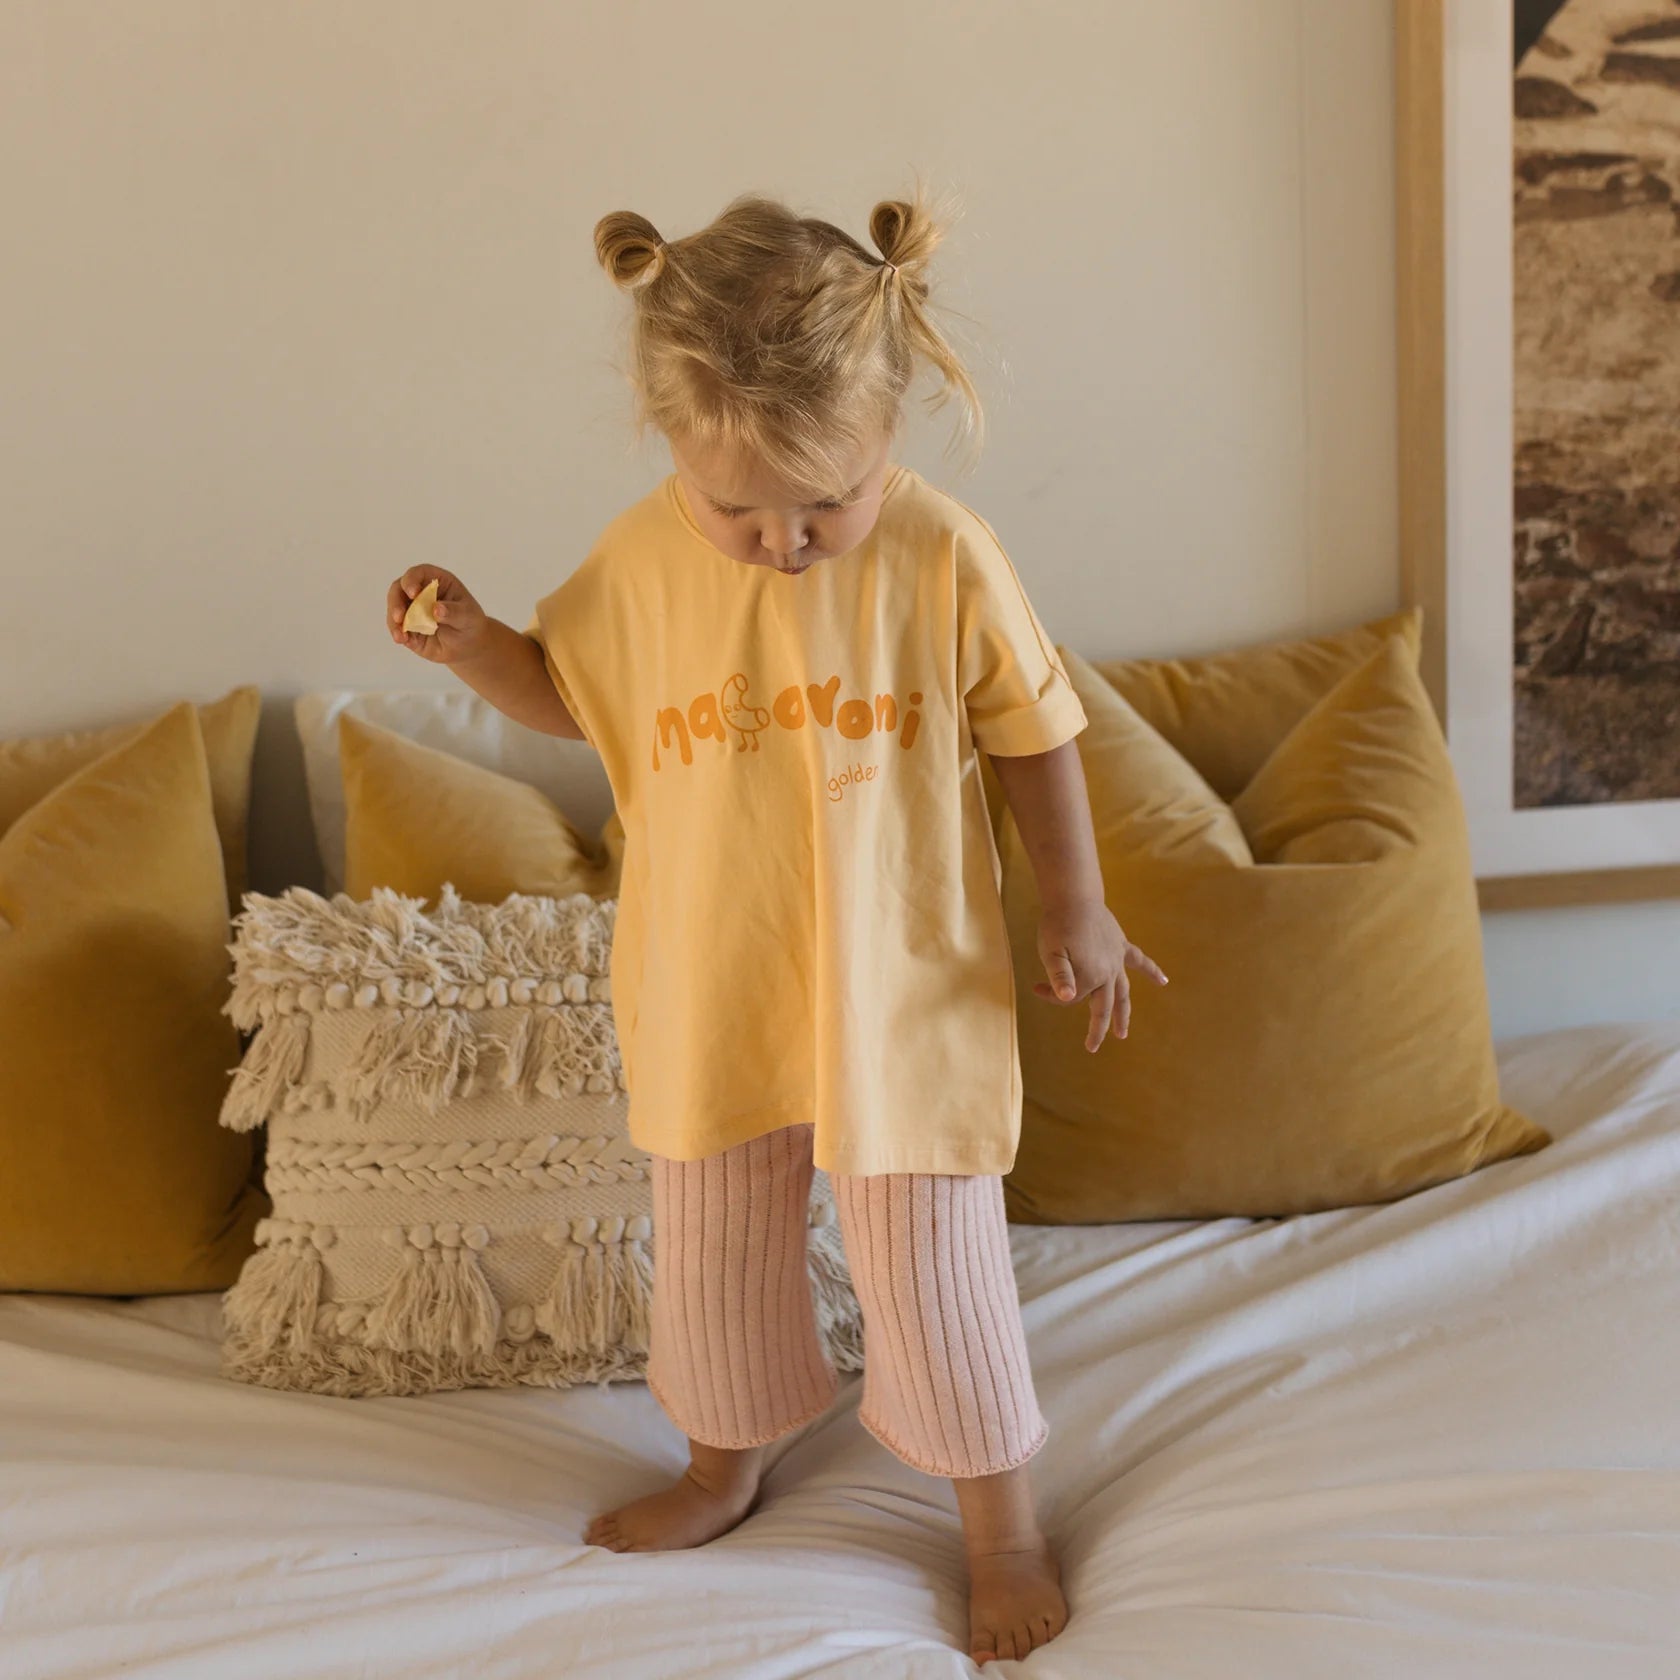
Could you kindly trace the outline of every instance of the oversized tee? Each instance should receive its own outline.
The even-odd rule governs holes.
[[[1021,1106],[1013,973],[999,894],[999,866],[975,749],[1009,756],[1049,751],[1085,727],[1083,708],[997,537],[980,516],[903,465],[890,469],[876,525],[859,545],[795,575],[735,560],[706,539],[673,475],[608,524],[574,574],[539,603],[531,626],[562,700],[603,760],[626,836],[611,976],[633,1142],[670,1159],[696,1159],[790,1124],[812,1124],[816,1165],[840,1173],[1001,1174],[1014,1160]]]

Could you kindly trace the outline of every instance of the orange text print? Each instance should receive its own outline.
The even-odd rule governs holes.
[[[737,752],[759,752],[761,735],[770,730],[797,731],[808,726],[833,730],[847,741],[857,742],[873,735],[896,736],[901,749],[912,748],[918,732],[923,694],[910,692],[902,709],[893,693],[878,693],[871,699],[841,696],[841,678],[837,675],[822,683],[793,684],[777,692],[768,708],[758,705],[750,695],[747,675],[736,672],[715,691],[696,695],[685,708],[674,705],[659,708],[654,719],[653,768],[658,772],[673,751],[683,766],[693,764],[696,743],[710,739]]]

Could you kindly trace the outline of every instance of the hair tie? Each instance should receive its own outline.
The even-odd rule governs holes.
[[[883,267],[890,270],[895,274],[899,274],[899,269],[897,265],[884,258],[882,259]]]

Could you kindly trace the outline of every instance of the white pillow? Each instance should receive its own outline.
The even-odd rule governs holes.
[[[294,714],[302,744],[311,811],[328,895],[343,887],[346,815],[338,752],[338,719],[343,712],[418,742],[531,785],[553,801],[570,822],[587,835],[597,834],[613,810],[612,793],[598,755],[586,743],[545,735],[515,723],[476,694],[460,688],[452,691],[324,691],[306,694],[295,702]]]

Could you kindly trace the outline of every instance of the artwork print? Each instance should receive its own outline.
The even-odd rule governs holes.
[[[1518,810],[1680,799],[1680,0],[1515,0],[1513,168],[1513,402],[1514,534],[1512,803]]]

